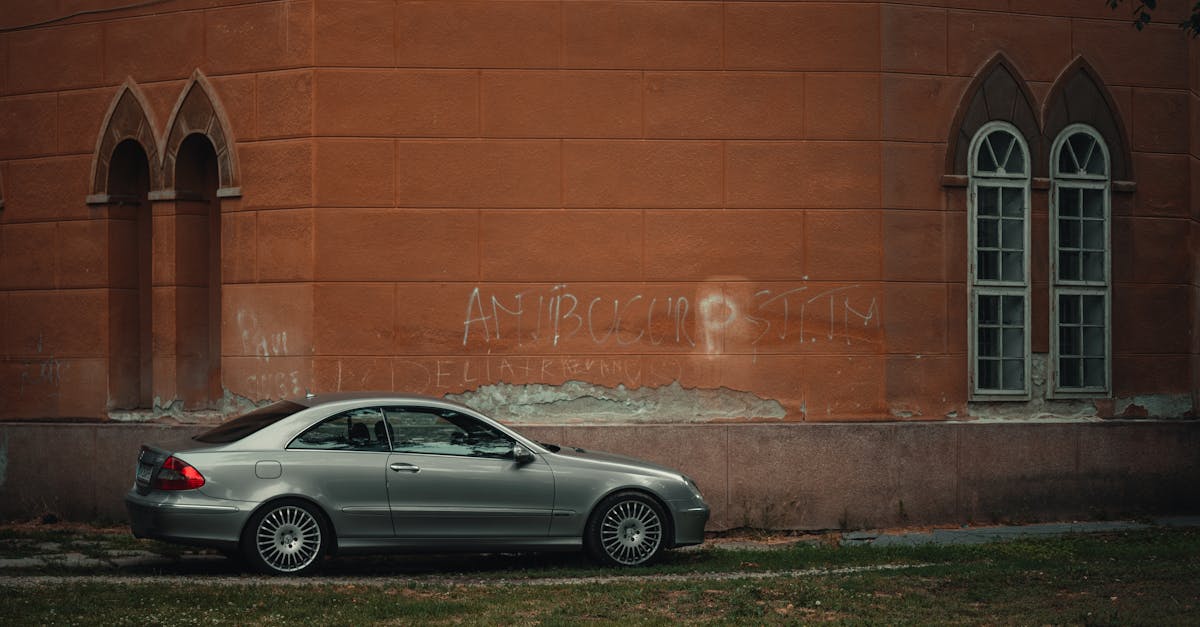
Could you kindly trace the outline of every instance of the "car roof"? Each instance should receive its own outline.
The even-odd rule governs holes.
[[[350,401],[376,402],[389,404],[432,403],[467,409],[473,411],[477,411],[465,405],[447,399],[415,394],[381,391],[360,391],[356,392],[335,392],[314,394],[310,393],[302,397],[289,400],[305,407],[315,407],[327,404]]]

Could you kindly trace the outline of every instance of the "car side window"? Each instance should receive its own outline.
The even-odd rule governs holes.
[[[386,424],[379,408],[361,408],[340,413],[313,426],[295,438],[288,448],[294,449],[373,451],[386,451],[390,450]]]
[[[392,437],[392,448],[393,452],[496,458],[512,458],[514,441],[498,430],[472,417],[451,410],[417,407],[385,407],[383,411]]]

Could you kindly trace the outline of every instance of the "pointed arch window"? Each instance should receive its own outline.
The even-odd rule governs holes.
[[[1052,145],[1051,244],[1052,394],[1062,397],[1107,395],[1111,385],[1111,355],[1110,322],[1111,292],[1110,271],[1110,163],[1108,149],[1101,135],[1089,125],[1076,124],[1065,127]]]
[[[1030,317],[1029,258],[1030,222],[1029,218],[1031,169],[1027,143],[1013,124],[996,121],[983,125],[972,139],[969,155],[969,256],[971,392],[974,400],[1016,399],[1027,398],[1029,393]]]

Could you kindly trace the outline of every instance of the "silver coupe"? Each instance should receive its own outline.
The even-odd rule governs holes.
[[[240,556],[260,572],[297,575],[316,568],[324,555],[397,551],[475,552],[583,549],[601,564],[634,567],[654,561],[664,549],[701,543],[710,511],[693,480],[676,471],[631,458],[536,442],[465,406],[439,399],[389,394],[330,394],[277,402],[226,422],[196,437],[201,447],[170,451],[143,445],[136,466],[135,483],[125,498],[134,536],[216,548]]]

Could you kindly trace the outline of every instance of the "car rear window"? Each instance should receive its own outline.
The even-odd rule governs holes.
[[[289,401],[279,401],[230,420],[206,432],[196,436],[192,439],[201,442],[215,444],[224,444],[237,441],[266,427],[282,419],[305,409],[302,405]]]

